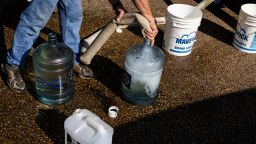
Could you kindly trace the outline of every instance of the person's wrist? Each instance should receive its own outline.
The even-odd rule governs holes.
[[[149,23],[155,23],[155,21],[154,17],[149,17],[148,19]]]
[[[155,20],[153,16],[152,15],[144,14],[141,15],[145,15],[144,16],[148,21],[150,23],[155,23]]]

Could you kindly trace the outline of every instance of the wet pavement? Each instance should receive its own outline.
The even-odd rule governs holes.
[[[250,54],[239,51],[232,46],[233,32],[238,19],[239,1],[233,3],[227,0],[223,6],[210,5],[207,9],[203,10],[203,18],[197,34],[197,40],[194,45],[192,53],[188,56],[180,57],[170,55],[165,52],[166,60],[161,82],[159,96],[155,103],[147,106],[136,106],[125,102],[122,98],[120,92],[121,81],[124,70],[123,62],[126,50],[134,44],[143,43],[139,28],[124,29],[122,34],[114,33],[94,58],[90,66],[96,74],[96,78],[92,80],[82,80],[75,77],[76,89],[74,98],[67,103],[51,107],[39,103],[35,98],[34,81],[34,74],[30,56],[22,73],[28,85],[28,93],[17,93],[10,90],[5,83],[5,77],[1,72],[0,89],[0,143],[6,144],[13,143],[50,143],[64,144],[64,120],[77,109],[88,109],[97,115],[114,128],[113,144],[150,144],[183,143],[256,143],[256,137],[256,71],[256,54]],[[91,2],[85,1],[85,17],[81,32],[82,38],[87,36],[106,24],[115,15],[107,1],[98,0]],[[15,25],[18,17],[7,8],[4,14],[4,40],[6,47],[10,47]],[[184,3],[196,6],[197,1],[187,0],[160,1],[156,0],[151,0],[153,12],[156,17],[165,16],[167,4],[176,3]],[[46,41],[47,33],[52,31],[59,33],[57,12],[55,13],[41,33],[35,46]],[[116,119],[108,117],[106,110],[113,105],[118,106],[120,110]],[[164,25],[159,25],[159,33],[156,40],[156,45],[161,48],[164,30]],[[128,11],[135,11],[135,7],[126,0],[125,5]],[[1,55],[4,55],[4,45],[1,40]]]

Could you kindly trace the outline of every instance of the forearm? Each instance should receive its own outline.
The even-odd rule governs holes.
[[[147,20],[149,20],[149,22],[153,22],[154,20],[154,16],[153,18],[152,12],[150,7],[149,2],[148,0],[133,0],[133,1],[138,9],[144,17],[146,17]]]

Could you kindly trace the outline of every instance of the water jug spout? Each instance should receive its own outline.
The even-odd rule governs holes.
[[[57,39],[56,34],[54,33],[49,33],[48,36],[48,45],[51,47],[56,47]]]

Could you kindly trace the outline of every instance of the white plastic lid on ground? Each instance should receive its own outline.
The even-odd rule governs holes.
[[[89,144],[112,144],[113,128],[106,123],[102,120],[96,115],[88,110],[84,109],[77,109],[71,116],[66,119],[64,123],[65,133],[65,144],[67,144],[67,134],[71,137],[72,141],[72,143]]]

